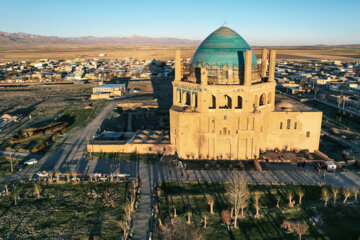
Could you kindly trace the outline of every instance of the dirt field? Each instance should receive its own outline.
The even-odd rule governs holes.
[[[11,47],[4,47],[0,46],[0,61],[15,60],[34,60],[43,58],[56,59],[72,59],[78,57],[84,57],[97,58],[101,52],[110,55],[104,58],[117,58],[132,57],[140,59],[150,59],[152,58],[164,60],[173,59],[175,50],[180,48],[183,58],[191,58],[198,46],[137,46],[121,45],[113,46],[109,45],[77,46],[58,46],[51,46],[35,47],[31,46]],[[298,47],[270,47],[278,50],[277,59],[299,60],[320,59],[330,59],[349,60],[360,59],[360,46],[354,46],[340,46]],[[254,47],[256,56],[260,56],[262,47]]]
[[[5,114],[16,115],[20,114],[24,117],[17,122],[2,130],[0,134],[0,147],[4,139],[1,139],[10,137],[18,131],[25,128],[42,126],[53,122],[55,118],[62,116],[72,115],[73,119],[73,127],[85,124],[88,117],[92,119],[102,107],[105,101],[92,101],[88,99],[91,93],[91,90],[94,84],[63,84],[39,85],[30,85],[8,86],[4,85],[0,86],[0,114],[1,115]],[[91,103],[93,108],[87,109],[83,108]]]

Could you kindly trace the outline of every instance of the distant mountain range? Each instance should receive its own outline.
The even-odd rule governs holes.
[[[100,44],[113,44],[136,45],[199,45],[201,41],[199,40],[194,40],[175,38],[169,38],[165,37],[155,38],[143,36],[138,36],[136,35],[128,37],[95,37],[91,36],[75,37],[69,37],[47,36],[36,35],[25,33],[9,33],[0,31],[0,46],[15,45],[63,45],[68,44],[77,45]]]

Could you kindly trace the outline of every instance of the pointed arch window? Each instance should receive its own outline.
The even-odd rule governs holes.
[[[238,109],[242,109],[242,107],[243,101],[241,96],[237,96],[237,104],[235,108]]]

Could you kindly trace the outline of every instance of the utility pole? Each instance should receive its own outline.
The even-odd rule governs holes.
[[[9,157],[10,159],[10,169],[13,174],[13,167],[12,154],[12,149],[10,149]]]

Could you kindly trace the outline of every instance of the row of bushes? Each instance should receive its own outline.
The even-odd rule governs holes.
[[[41,131],[51,128],[56,127],[56,126],[64,124],[64,122],[57,122],[50,124],[37,128],[28,128],[21,131],[24,133]]]
[[[67,128],[69,124],[65,122],[60,122],[60,124],[46,129],[45,132],[45,134],[48,134],[53,133],[58,131],[62,131],[62,130]]]
[[[11,138],[9,141],[11,144],[19,143],[27,141],[44,135],[44,133],[43,132],[40,132],[36,133],[30,136],[26,137],[20,137],[17,135]]]
[[[48,125],[45,126],[37,129],[38,132],[34,133],[29,136],[27,135],[30,133],[32,133],[32,131],[28,131],[29,129],[27,129],[23,130],[23,133],[27,133],[24,135],[27,137],[22,137],[19,135],[17,135],[11,138],[9,141],[12,144],[24,142],[30,140],[44,135],[45,134],[49,134],[54,133],[60,131],[65,131],[68,127],[69,124],[65,122],[56,122],[56,123]],[[32,128],[30,129],[35,129],[36,128]]]
[[[33,148],[32,147],[31,152],[38,152],[44,149],[48,146],[49,146],[51,142],[56,140],[57,136],[58,137],[65,132],[65,129],[60,130],[62,131],[58,131],[45,141],[44,141],[41,143],[40,143]]]

